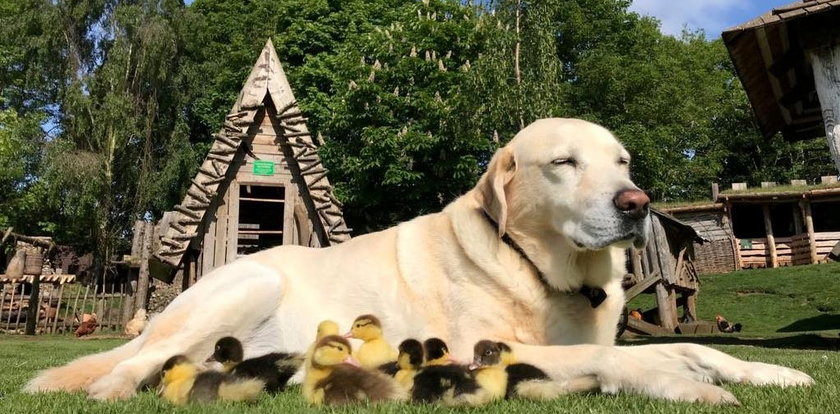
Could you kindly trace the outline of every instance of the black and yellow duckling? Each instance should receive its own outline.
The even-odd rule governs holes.
[[[598,388],[597,382],[593,376],[584,376],[561,382],[555,382],[542,369],[530,364],[517,362],[511,348],[506,343],[483,340],[477,343],[474,348],[474,360],[471,366],[478,369],[497,368],[504,369],[507,375],[504,398],[523,398],[537,400],[546,400],[555,398],[561,395],[573,392],[585,392],[594,390]]]
[[[404,390],[409,391],[412,389],[415,376],[422,367],[424,359],[424,352],[423,345],[418,341],[414,339],[407,339],[398,346],[399,353],[396,364],[398,371],[394,374],[394,378],[397,382]]]
[[[300,367],[304,359],[300,354],[278,353],[270,353],[257,357],[243,360],[243,348],[241,342],[233,337],[224,337],[216,342],[213,358],[224,366],[225,371],[238,378],[249,378],[258,379],[264,382],[266,391],[270,393],[282,392],[289,380]]]
[[[460,399],[467,395],[472,395],[479,391],[479,387],[472,372],[466,366],[452,363],[443,365],[430,365],[420,362],[435,356],[439,356],[439,350],[448,350],[444,341],[435,338],[431,343],[431,356],[428,349],[423,348],[424,354],[419,353],[415,347],[406,348],[407,353],[411,353],[413,357],[407,360],[415,370],[419,369],[413,376],[411,383],[411,397],[414,402],[426,403],[441,402],[448,405],[458,405],[464,403]],[[429,339],[424,343],[429,344]]]
[[[453,359],[451,357],[447,344],[440,338],[433,337],[425,340],[423,344],[423,347],[425,351],[425,359],[424,366],[442,365],[446,365],[454,363]]]
[[[219,400],[228,401],[249,401],[258,398],[266,385],[261,380],[238,378],[226,373],[215,371],[201,371],[199,367],[183,355],[176,355],[167,360],[163,366],[161,374],[162,394],[165,399],[176,405],[184,405],[188,403],[201,403]]]
[[[364,343],[356,350],[353,355],[363,368],[370,369],[377,369],[384,364],[395,361],[398,356],[398,351],[384,338],[383,334],[382,325],[379,319],[373,315],[367,314],[356,318],[350,330],[345,336],[349,338],[361,339]]]
[[[369,371],[359,367],[351,355],[352,349],[348,340],[340,336],[327,336],[316,344],[312,357],[311,366],[304,379],[303,388],[303,394],[306,400],[314,405],[331,404],[343,404],[361,401],[378,402],[392,400],[400,400],[405,398],[405,394],[393,379],[377,371]]]

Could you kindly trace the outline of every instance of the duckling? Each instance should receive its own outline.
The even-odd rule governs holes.
[[[166,361],[161,371],[162,394],[165,399],[176,405],[183,405],[194,402],[202,403],[216,400],[233,401],[247,401],[256,399],[263,390],[265,385],[262,381],[255,379],[238,379],[228,374],[216,371],[200,371],[199,367],[183,355],[176,355]]]
[[[258,379],[264,382],[266,390],[270,393],[281,392],[288,381],[300,367],[304,359],[300,354],[270,353],[243,361],[243,348],[241,342],[233,337],[225,337],[216,342],[213,358],[222,364],[225,370],[237,378],[247,378]]]
[[[469,367],[478,388],[475,392],[461,394],[456,396],[447,403],[451,405],[468,405],[472,406],[483,405],[501,399],[505,397],[508,383],[508,374],[504,367],[500,365],[482,365],[475,361]],[[474,353],[483,352],[484,341],[479,341],[474,348]]]
[[[351,338],[361,339],[364,342],[353,355],[359,362],[363,368],[370,369],[376,369],[382,365],[389,362],[396,361],[399,352],[383,338],[382,325],[378,318],[372,315],[367,314],[357,317],[352,326],[351,330],[345,336]]]
[[[404,390],[408,391],[412,390],[414,377],[422,366],[424,358],[424,352],[423,345],[418,341],[414,339],[407,339],[398,346],[399,353],[396,365],[399,369],[394,375],[395,380],[402,386]]]
[[[376,371],[368,371],[358,366],[357,362],[351,356],[352,349],[349,342],[341,336],[332,335],[324,338],[316,344],[312,357],[311,369],[306,374],[303,385],[303,393],[306,400],[314,405],[331,404],[344,404],[364,400],[375,402],[390,400],[400,400],[406,397],[397,383],[389,377]]]
[[[563,382],[555,382],[542,369],[530,364],[517,362],[511,348],[506,343],[483,340],[477,343],[474,348],[474,361],[472,366],[479,369],[486,369],[490,367],[504,369],[507,375],[504,398],[508,399],[517,397],[536,400],[546,400],[555,398],[560,395],[567,394],[571,392],[582,392],[596,390],[598,386],[596,379],[592,376],[584,376]]]
[[[445,365],[430,365],[423,363],[420,370],[412,377],[411,397],[413,402],[428,403],[440,401],[448,405],[456,405],[463,404],[456,399],[464,395],[471,395],[478,391],[479,387],[472,373],[466,366],[452,363]],[[434,340],[426,340],[425,344],[431,344],[431,349],[423,347],[425,352],[425,361],[436,356],[440,359],[440,351],[448,348],[442,340],[433,337]]]
[[[452,364],[454,362],[450,355],[448,347],[442,339],[434,337],[433,338],[429,338],[424,341],[423,345],[426,360],[423,365],[425,366],[444,365]]]
[[[309,347],[305,355],[305,369],[308,370],[311,368],[311,358],[317,343],[325,337],[332,335],[339,335],[339,325],[335,322],[331,320],[324,320],[318,324],[316,332],[316,339]]]

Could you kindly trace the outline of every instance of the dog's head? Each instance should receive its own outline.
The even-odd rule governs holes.
[[[498,223],[500,236],[511,230],[539,238],[548,231],[560,234],[573,247],[580,250],[598,250],[611,246],[626,247],[632,244],[639,248],[645,245],[650,224],[649,211],[649,198],[631,180],[629,175],[630,155],[607,129],[584,120],[551,118],[536,121],[518,133],[509,144],[497,151],[477,186],[479,198],[486,213]]]

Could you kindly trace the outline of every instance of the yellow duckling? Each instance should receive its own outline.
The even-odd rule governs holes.
[[[317,343],[324,338],[331,335],[339,335],[339,325],[335,322],[331,320],[324,320],[318,324],[316,334],[316,339],[309,347],[305,355],[305,362],[304,366],[307,371],[311,366],[311,358]]]
[[[359,362],[363,368],[370,369],[377,369],[382,365],[396,360],[398,356],[398,351],[389,343],[383,337],[382,325],[378,318],[368,314],[357,317],[346,337],[359,339],[365,341],[353,355]]]
[[[165,399],[176,405],[182,405],[195,402],[208,402],[217,400],[232,401],[246,401],[256,399],[264,389],[265,383],[256,379],[244,379],[236,378],[228,374],[216,371],[202,371],[184,355],[176,355],[167,360],[162,369],[162,382],[163,389],[162,394]]]
[[[343,404],[359,401],[377,402],[391,400],[400,400],[405,398],[405,394],[394,380],[387,376],[376,371],[368,371],[359,367],[351,355],[351,347],[348,341],[340,336],[327,336],[316,344],[312,357],[311,367],[305,376],[302,389],[304,397],[309,403],[317,405],[330,404]]]

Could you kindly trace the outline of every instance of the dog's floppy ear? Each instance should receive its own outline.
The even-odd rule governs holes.
[[[491,160],[486,173],[482,176],[477,185],[480,200],[483,210],[498,224],[499,238],[505,234],[508,207],[506,191],[506,187],[513,178],[516,167],[513,151],[510,147],[505,146],[499,149]]]

